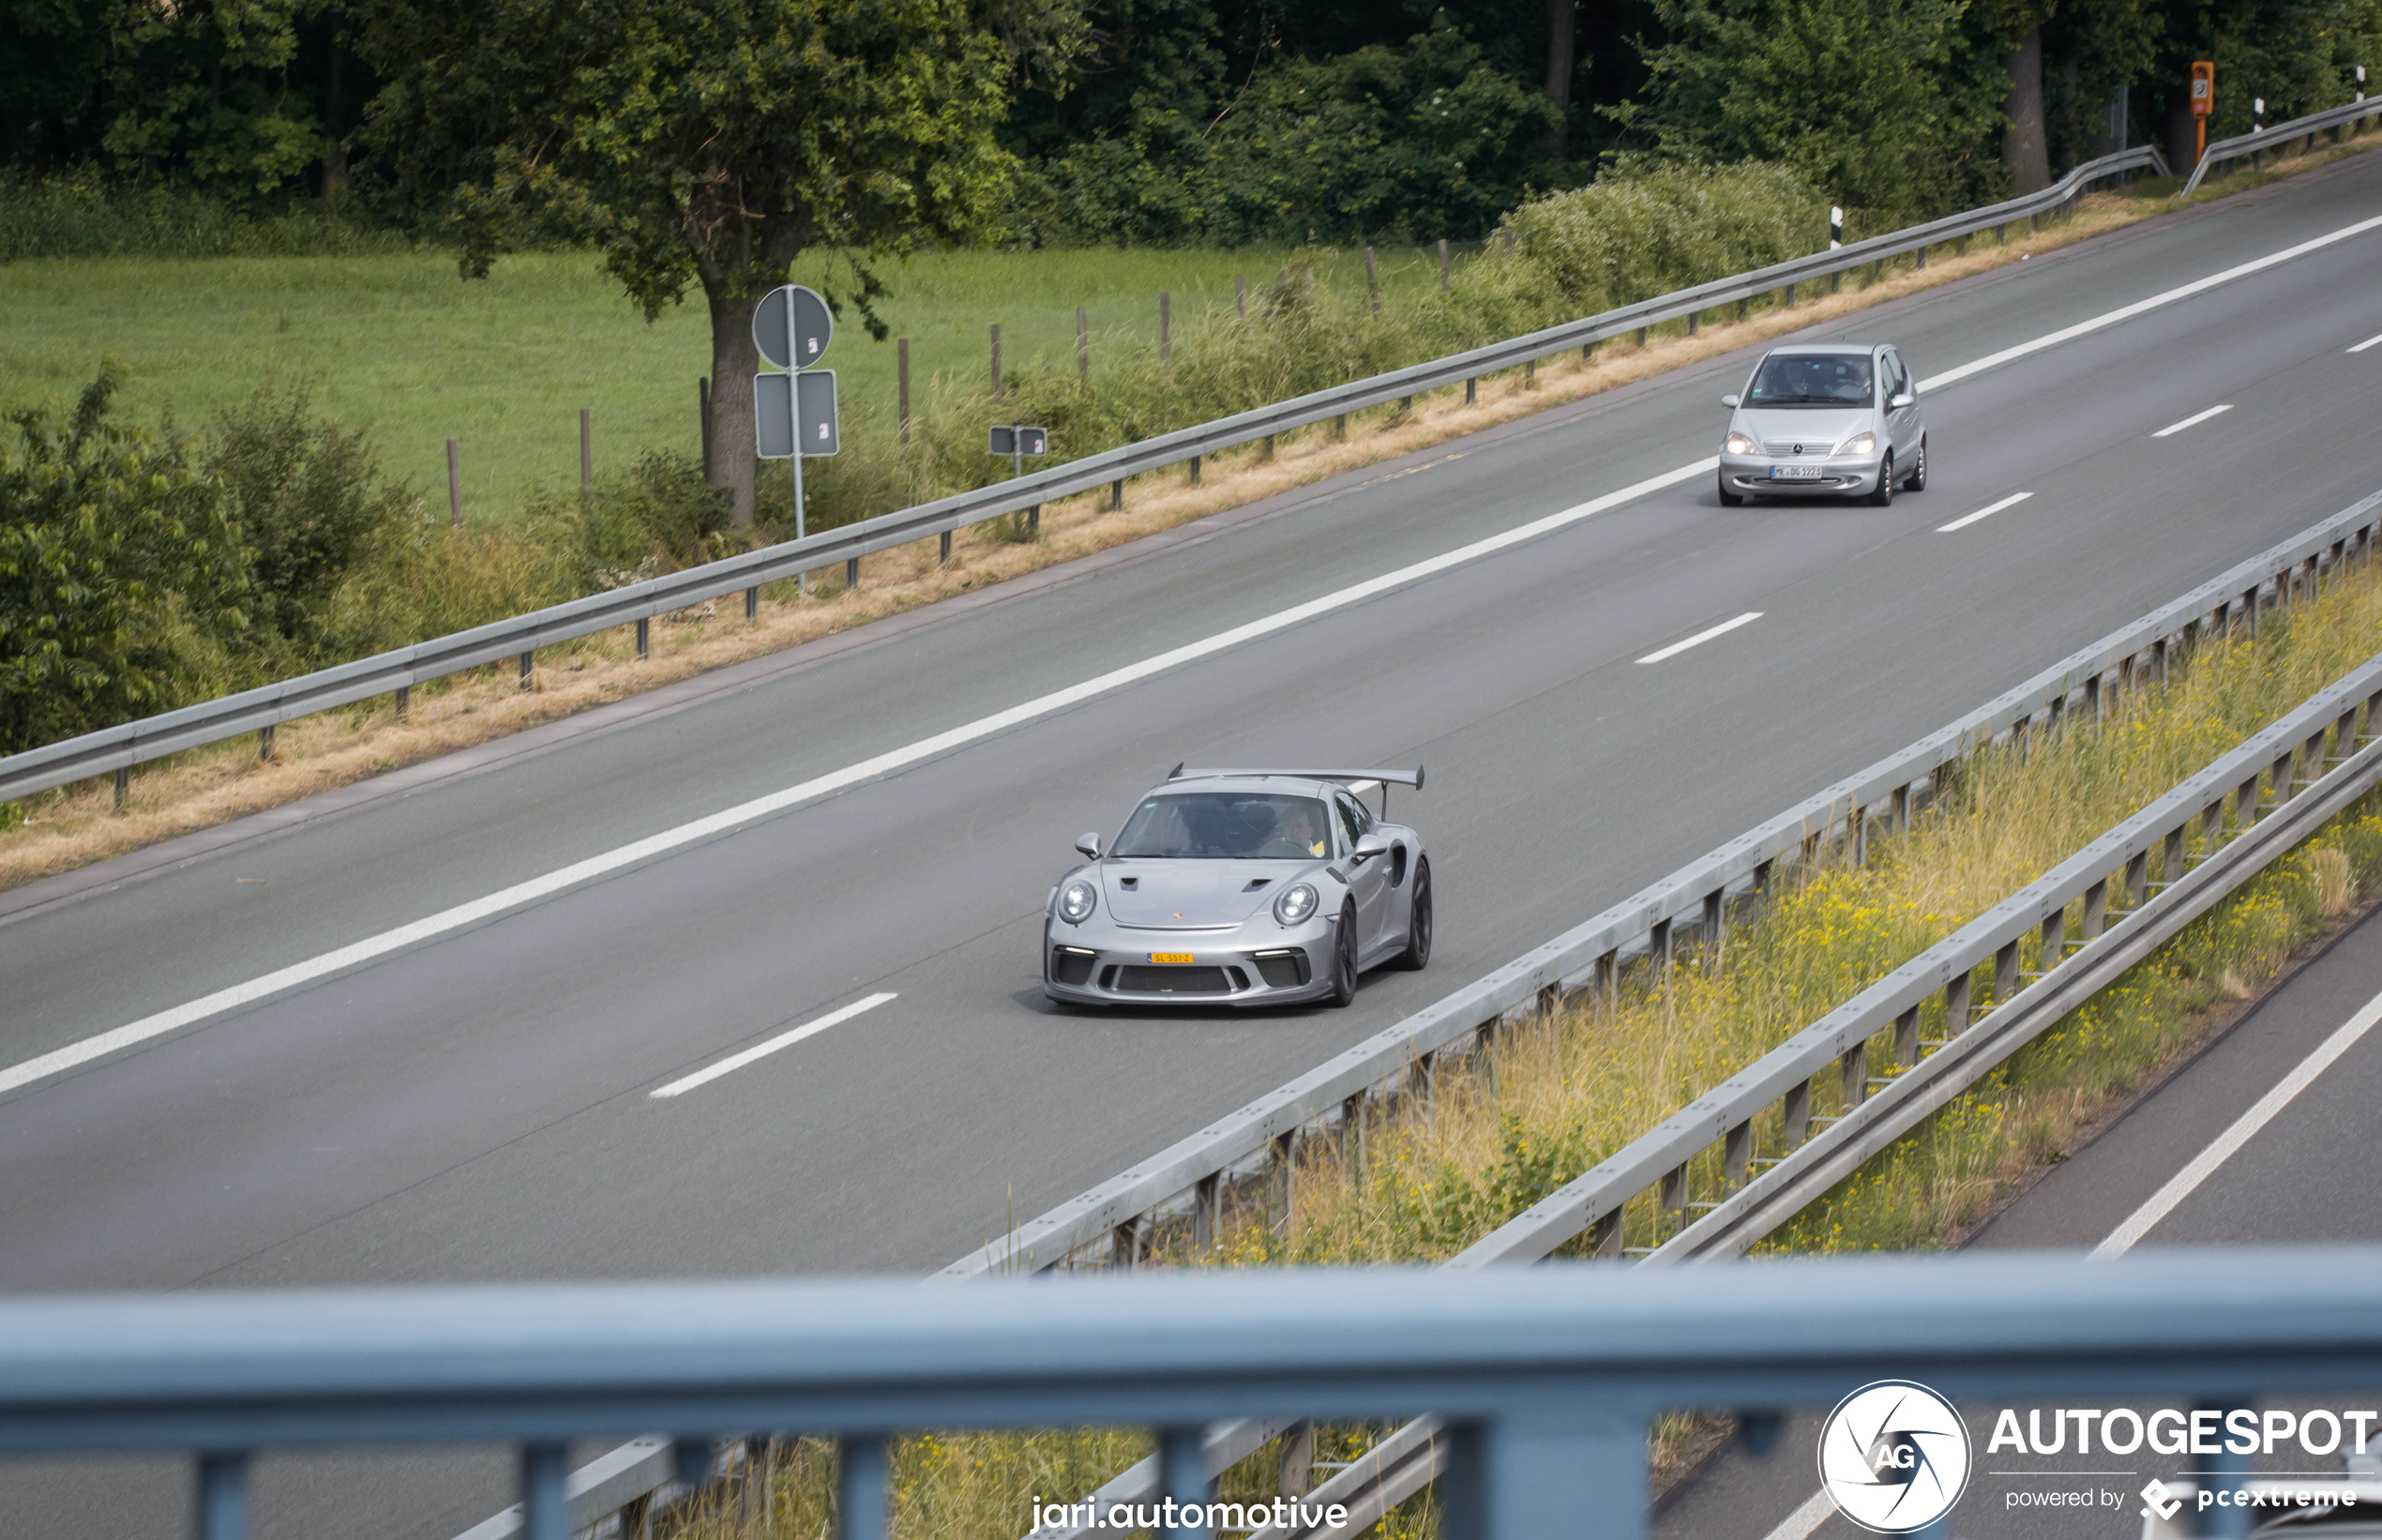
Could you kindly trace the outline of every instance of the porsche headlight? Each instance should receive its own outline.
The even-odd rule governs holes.
[[[1834,453],[1838,455],[1869,455],[1877,450],[1877,439],[1873,431],[1862,431],[1852,436],[1837,446]]]
[[[1096,900],[1096,888],[1086,879],[1078,879],[1067,883],[1059,895],[1058,907],[1060,916],[1072,924],[1079,924],[1093,913]]]
[[[1277,898],[1274,906],[1274,916],[1285,926],[1297,926],[1312,916],[1318,906],[1318,893],[1312,885],[1301,882],[1289,888]]]
[[[1760,452],[1757,445],[1747,435],[1739,431],[1730,431],[1726,438],[1724,448],[1726,453],[1738,456],[1755,456]]]

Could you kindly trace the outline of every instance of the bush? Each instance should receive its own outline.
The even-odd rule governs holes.
[[[223,679],[225,654],[249,627],[239,603],[249,586],[245,556],[217,485],[194,467],[191,445],[170,432],[156,435],[109,420],[110,403],[124,372],[111,356],[63,421],[50,405],[11,408],[0,446],[0,752],[13,752],[171,707]]]
[[[283,642],[289,661],[311,667],[339,651],[328,629],[333,592],[383,531],[415,503],[410,487],[381,483],[378,460],[364,432],[312,419],[309,394],[302,386],[278,394],[268,388],[258,391],[245,408],[221,414],[209,432],[207,470],[220,485],[249,556],[253,612],[264,629]]]
[[[399,231],[374,228],[318,203],[294,201],[279,213],[249,213],[212,194],[163,183],[126,184],[86,166],[57,176],[37,177],[0,167],[0,262],[42,258],[113,256],[183,257],[345,255],[413,250],[421,244]]]

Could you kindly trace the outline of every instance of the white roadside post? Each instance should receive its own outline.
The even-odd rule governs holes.
[[[1829,248],[1832,251],[1841,249],[1843,243],[1844,211],[1840,206],[1831,205],[1829,212],[1830,234]]]

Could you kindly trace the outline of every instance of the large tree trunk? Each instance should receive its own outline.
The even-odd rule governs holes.
[[[336,8],[324,13],[325,33],[322,94],[322,127],[326,143],[321,168],[321,196],[328,201],[345,180],[347,169],[339,120],[341,75],[343,53],[339,36],[339,19]]]
[[[1547,97],[1565,116],[1560,118],[1549,134],[1549,150],[1560,153],[1568,140],[1568,113],[1575,65],[1577,0],[1545,0],[1549,38],[1545,60],[1545,84]]]
[[[2049,184],[2043,83],[2041,28],[2030,28],[2000,61],[2013,82],[2004,107],[2009,122],[2004,137],[2002,157],[2019,195],[2040,190]]]
[[[2088,146],[2088,129],[2079,116],[2080,84],[2080,65],[2077,57],[2072,53],[2058,60],[2055,73],[2058,79],[2057,119],[2058,129],[2058,166],[2063,174],[2090,156]]]
[[[752,378],[760,364],[751,335],[751,319],[757,299],[737,296],[707,278],[705,284],[712,325],[711,434],[705,474],[710,485],[732,490],[731,518],[735,526],[750,527],[755,518],[756,442]]]

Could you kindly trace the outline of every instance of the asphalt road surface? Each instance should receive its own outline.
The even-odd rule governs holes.
[[[2382,1185],[2370,1152],[2382,1091],[2382,914],[2357,924],[2092,1142],[2071,1155],[1977,1234],[1973,1246],[2088,1252],[2119,1236],[2122,1248],[2382,1242]],[[1991,1540],[2122,1540],[2140,1532],[2141,1487],[2154,1476],[2173,1485],[2189,1479],[2190,1462],[2148,1452],[2084,1454],[2071,1442],[2059,1456],[1986,1451],[1998,1407],[1964,1408],[1976,1455],[1970,1487],[1951,1517],[1959,1534]],[[1792,1417],[1773,1457],[1758,1460],[1726,1450],[1676,1491],[1655,1518],[1656,1540],[1855,1540],[1866,1532],[1814,1505],[1817,1410]],[[2288,1445],[2252,1462],[2256,1473],[2337,1481],[2339,1459],[2314,1459]],[[2122,1502],[2082,1510],[2035,1507],[2026,1495],[2090,1489],[2121,1495]],[[2366,1395],[2327,1397],[2329,1410],[2382,1409],[2382,1385]]]
[[[1932,487],[1884,510],[1858,505],[1719,506],[1708,472],[938,751],[901,751],[1009,708],[1675,472],[1710,455],[1754,354],[1738,354],[1242,511],[166,849],[0,897],[0,1065],[14,1065],[881,754],[902,766],[435,936],[7,1093],[0,1112],[0,1289],[22,1291],[863,1270],[923,1273],[1209,1121],[2239,559],[2382,487],[2373,407],[2382,353],[2345,350],[2382,330],[2378,228],[2060,342],[1927,395]],[[1349,1011],[1057,1013],[1039,997],[1036,947],[1044,898],[1081,829],[1112,831],[1139,792],[1179,762],[1429,764],[1429,790],[1391,805],[1429,840],[1439,895],[1439,954],[1425,974],[1375,974]],[[2382,156],[2365,158],[1919,295],[1813,335],[1895,340],[1922,380],[2382,214]],[[260,1480],[259,1532],[445,1537],[510,1499],[501,1457],[276,1460]],[[147,1464],[88,1480],[53,1466],[0,1473],[0,1500],[46,1535],[173,1533],[188,1511],[178,1471]],[[882,991],[896,998],[678,1097],[648,1093],[715,1060]],[[1655,664],[1636,660],[1745,612],[1760,618]],[[2022,491],[2030,497],[1947,534],[1937,528]]]

